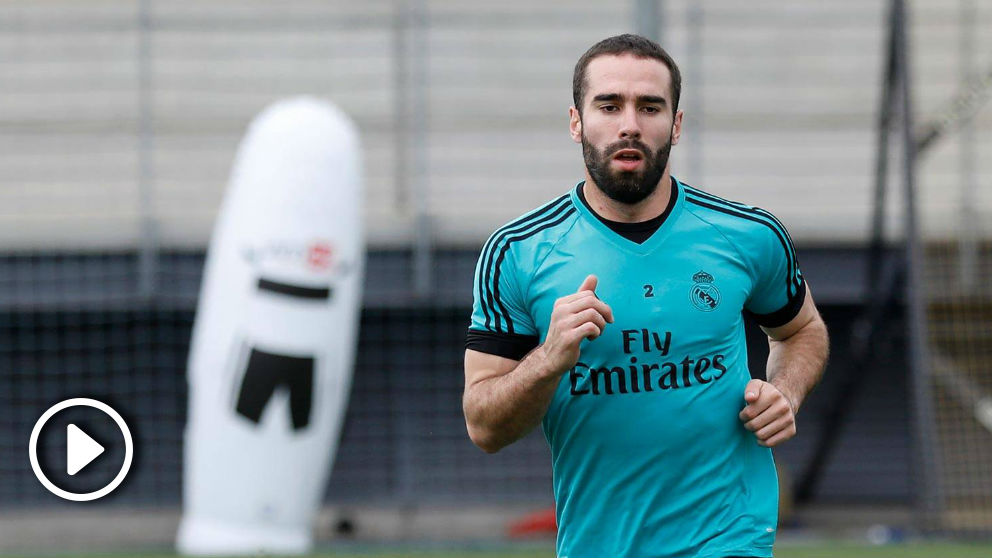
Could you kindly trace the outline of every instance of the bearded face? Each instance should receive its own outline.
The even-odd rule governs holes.
[[[672,147],[678,144],[681,135],[682,113],[674,107],[671,71],[662,61],[630,54],[596,56],[587,63],[579,107],[569,107],[569,126],[572,139],[583,146],[583,155],[589,179],[610,199],[617,203],[632,206],[651,198],[667,168]]]
[[[641,202],[655,191],[667,165],[672,145],[671,135],[663,146],[654,152],[645,144],[638,139],[619,140],[600,150],[593,146],[583,133],[582,140],[584,161],[589,174],[601,190],[610,198],[620,203],[631,205]]]

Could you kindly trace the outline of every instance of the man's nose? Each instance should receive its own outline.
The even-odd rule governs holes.
[[[636,110],[632,109],[628,109],[622,114],[621,125],[619,132],[619,136],[623,139],[640,139],[640,130],[637,118]]]

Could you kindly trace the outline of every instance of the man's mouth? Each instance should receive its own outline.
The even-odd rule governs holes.
[[[615,153],[612,159],[616,166],[623,171],[636,171],[642,166],[644,158],[643,154],[639,150],[633,149],[624,149]]]
[[[639,161],[643,159],[641,152],[635,149],[624,149],[619,151],[612,157],[616,160],[625,161]]]

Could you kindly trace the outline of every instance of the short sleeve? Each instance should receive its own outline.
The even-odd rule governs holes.
[[[759,325],[766,327],[778,327],[791,321],[801,310],[806,295],[806,285],[798,264],[798,259],[790,235],[780,221],[766,211],[755,208],[756,214],[761,216],[753,231],[754,238],[748,242],[753,276],[753,288],[744,308],[752,314]]]
[[[466,348],[519,360],[538,344],[538,333],[527,308],[523,278],[511,246],[502,241],[500,235],[496,234],[485,245],[477,263],[473,286],[473,310],[466,344]]]

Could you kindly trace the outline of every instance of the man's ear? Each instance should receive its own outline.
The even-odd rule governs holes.
[[[569,126],[570,134],[574,142],[581,143],[582,139],[582,125],[581,116],[578,110],[573,105],[569,109]]]
[[[677,145],[681,136],[682,131],[683,115],[683,111],[677,111],[673,120],[672,139],[672,144]]]

